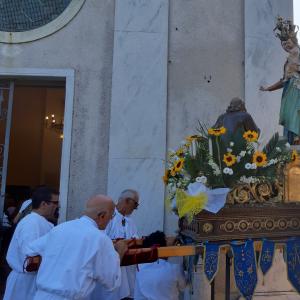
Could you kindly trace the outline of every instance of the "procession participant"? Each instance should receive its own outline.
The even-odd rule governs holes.
[[[111,220],[106,229],[106,234],[112,239],[128,239],[137,238],[138,234],[136,226],[134,222],[130,217],[134,210],[138,209],[139,203],[139,195],[137,191],[130,189],[125,189],[120,195],[116,206],[115,213],[115,217]],[[122,275],[121,284],[120,288],[112,292],[108,291],[102,286],[97,285],[93,293],[92,292],[91,300],[95,300],[102,299],[109,300],[132,299],[134,294],[134,290],[136,270],[136,265],[131,266],[121,267],[121,271]]]
[[[182,265],[168,262],[166,259],[159,259],[158,261],[151,263],[139,264],[139,271],[137,272],[134,297],[135,300],[179,300],[179,292],[184,290],[186,286],[186,280]],[[148,248],[155,246],[163,247],[167,245],[165,234],[159,231],[156,231],[144,239],[143,247]]]
[[[28,252],[28,256],[40,255],[42,258],[36,279],[37,290],[34,300],[59,300],[78,299],[83,300],[88,299],[97,282],[108,290],[112,290],[120,286],[121,278],[120,261],[127,250],[127,243],[124,241],[120,241],[115,244],[115,249],[110,238],[105,234],[104,230],[114,214],[115,205],[109,197],[102,195],[97,195],[88,200],[84,214],[81,218],[63,223],[57,226],[46,235],[30,244]]]
[[[59,203],[58,198],[58,192],[48,187],[40,187],[35,190],[32,197],[32,212],[21,220],[17,226],[14,233],[8,250],[6,259],[12,270],[7,279],[5,294],[3,300],[32,300],[36,289],[35,282],[36,274],[24,272],[23,267],[24,261],[26,257],[26,248],[28,244],[49,232],[54,226],[47,219],[51,219],[57,208]]]
[[[32,211],[32,198],[25,200],[22,204],[17,215],[15,217],[13,221],[13,222],[15,225],[22,219]],[[57,207],[55,212],[50,216],[46,219],[49,221],[54,225],[57,225],[58,220],[59,216],[59,207]],[[45,187],[45,185],[41,185],[37,187],[36,186],[36,190],[38,188]]]

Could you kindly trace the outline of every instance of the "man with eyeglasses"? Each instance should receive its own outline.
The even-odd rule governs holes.
[[[47,220],[53,220],[59,206],[59,197],[58,192],[51,188],[44,186],[36,189],[32,196],[32,212],[23,218],[18,224],[16,228],[9,247],[6,258],[8,263],[12,270],[7,279],[5,294],[3,300],[32,300],[36,290],[35,280],[36,278],[35,273],[26,273],[23,269],[23,265],[26,258],[26,249],[29,244],[47,233],[55,226]]]
[[[87,201],[83,216],[78,219],[65,222],[55,227],[47,234],[31,243],[28,247],[27,255],[32,256],[39,255],[42,257],[36,280],[37,290],[33,300],[88,300],[91,293],[97,283],[110,291],[119,287],[121,282],[121,276],[120,263],[124,254],[127,250],[127,242],[122,240],[113,244],[111,239],[106,235],[104,231],[107,225],[114,215],[115,205],[110,197],[103,195],[97,195],[92,197]]]
[[[120,195],[116,206],[114,218],[111,220],[106,229],[106,234],[113,240],[138,238],[138,234],[136,226],[134,222],[130,217],[133,212],[138,208],[139,204],[139,196],[138,192],[132,189],[127,189],[122,191]],[[106,290],[103,286],[97,285],[94,291],[90,300],[96,300],[101,299],[110,300],[133,299],[136,273],[136,266],[129,266],[125,267],[121,267],[121,271],[122,275],[121,284],[120,288],[112,292]]]

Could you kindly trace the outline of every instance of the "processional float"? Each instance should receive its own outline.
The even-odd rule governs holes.
[[[218,270],[220,251],[226,252],[226,283],[225,300],[230,299],[230,263],[233,257],[234,278],[241,295],[248,299],[252,299],[257,283],[257,271],[259,267],[264,276],[272,266],[275,249],[282,248],[287,266],[287,277],[295,289],[300,293],[300,160],[297,152],[300,134],[300,52],[296,36],[298,28],[291,21],[278,17],[274,30],[288,56],[284,68],[284,77],[270,87],[261,87],[260,91],[271,91],[282,88],[283,90],[279,121],[284,126],[286,139],[276,133],[264,147],[259,142],[260,132],[251,116],[247,113],[244,103],[238,99],[233,99],[226,112],[220,116],[214,126],[208,129],[199,122],[198,134],[186,138],[186,142],[175,151],[169,154],[164,179],[169,194],[168,201],[179,216],[179,227],[182,238],[187,243],[203,246],[204,271],[213,289],[215,276]]]

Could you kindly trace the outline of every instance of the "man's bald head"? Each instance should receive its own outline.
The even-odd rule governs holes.
[[[99,210],[100,209],[114,206],[113,200],[109,197],[108,196],[99,194],[99,195],[92,196],[87,202],[86,205],[86,210],[89,211]]]
[[[115,205],[112,199],[108,196],[99,194],[99,195],[92,196],[87,202],[84,214],[94,220],[98,225],[100,229],[105,229],[106,226],[112,217],[114,211]]]

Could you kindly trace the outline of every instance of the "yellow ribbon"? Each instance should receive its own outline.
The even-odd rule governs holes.
[[[178,210],[178,214],[180,218],[186,216],[188,220],[188,222],[191,222],[193,218],[196,214],[200,213],[206,205],[208,200],[208,197],[206,193],[202,192],[198,194],[193,196],[188,194],[184,191],[180,189],[176,189],[176,205]]]

